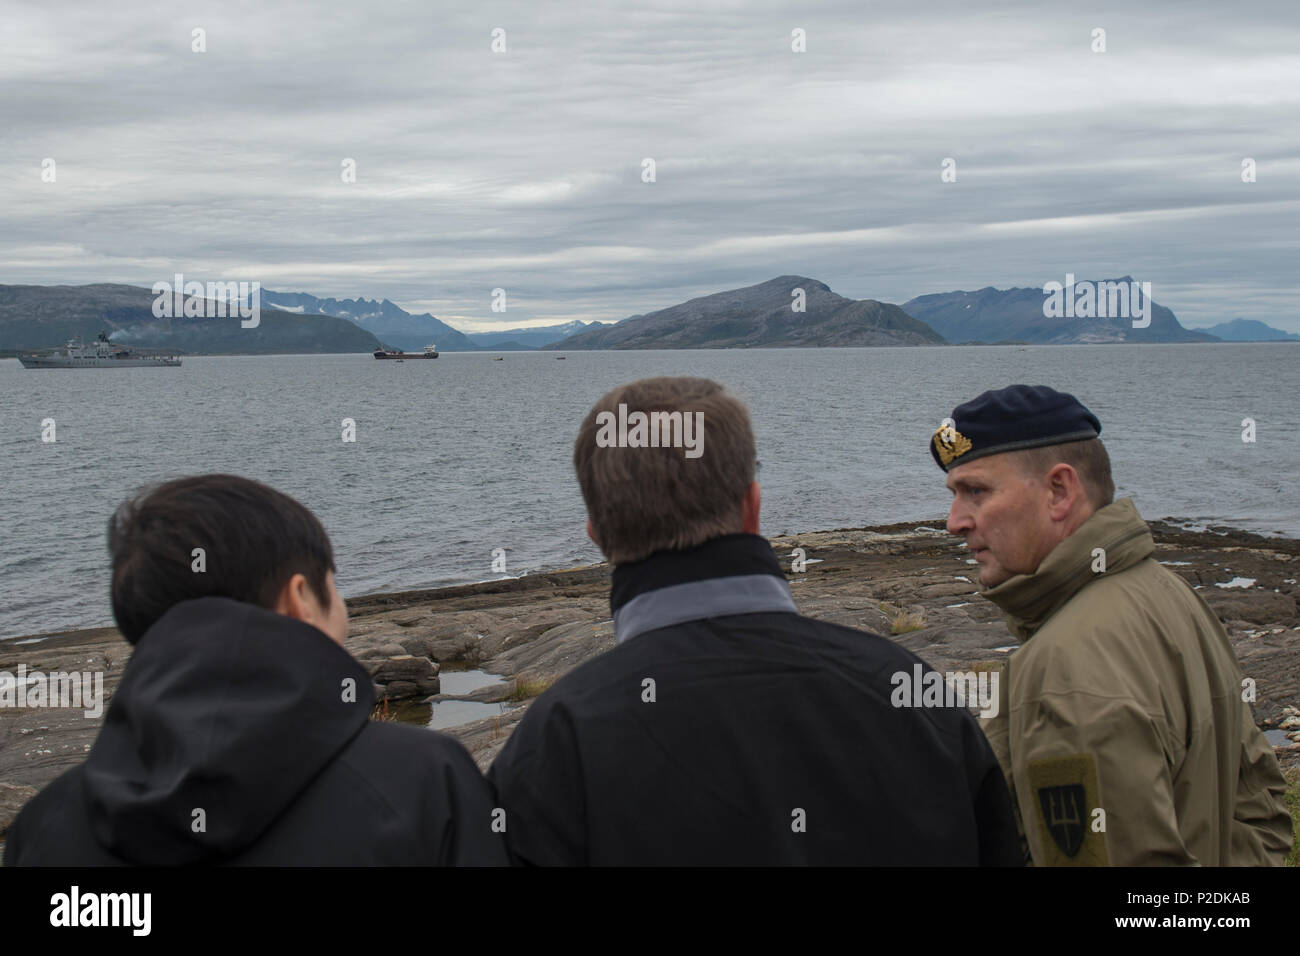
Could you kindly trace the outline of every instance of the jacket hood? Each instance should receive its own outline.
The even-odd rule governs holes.
[[[315,627],[262,608],[224,598],[210,597],[176,604],[142,636],[109,707],[105,723],[83,767],[83,788],[95,837],[111,853],[134,864],[167,865],[216,861],[249,847],[367,722],[373,705],[373,689],[367,672],[345,651]]]
[[[981,593],[1001,609],[1013,635],[1023,642],[1028,639],[1054,614],[1083,588],[1101,575],[1093,571],[1094,549],[1101,548],[1105,554],[1105,574],[1114,574],[1133,567],[1154,552],[1154,540],[1131,499],[1123,498],[1098,510],[1075,532],[1055,547],[1032,575],[1017,575]]]

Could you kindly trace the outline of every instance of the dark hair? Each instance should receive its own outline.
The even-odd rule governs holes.
[[[717,383],[703,378],[665,377],[641,380],[616,388],[602,397],[586,416],[575,442],[574,465],[598,546],[613,565],[638,561],[657,551],[684,549],[742,529],[742,504],[756,471],[755,441],[747,408]],[[606,447],[600,440],[602,415],[612,420],[621,404],[651,417],[650,434],[655,436],[654,447]],[[670,433],[673,414],[680,425],[692,414],[707,428],[707,443],[703,442],[704,426],[699,431],[700,457],[685,457],[682,450],[658,439]]]
[[[272,609],[282,588],[295,573],[303,574],[316,597],[327,608],[331,602],[325,576],[335,569],[331,543],[320,521],[298,501],[260,482],[232,475],[218,474],[180,478],[141,492],[118,507],[108,522],[108,546],[112,562],[111,601],[114,618],[123,636],[133,644],[175,604],[200,597],[219,596]],[[193,571],[195,548],[203,548],[205,571]]]
[[[1108,453],[1099,437],[1080,441],[1034,448],[1017,452],[1023,473],[1035,478],[1040,477],[1059,463],[1069,464],[1076,471],[1094,509],[1099,509],[1113,503],[1114,486]]]

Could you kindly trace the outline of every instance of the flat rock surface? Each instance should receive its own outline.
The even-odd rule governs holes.
[[[445,665],[472,666],[509,678],[502,684],[462,696],[463,700],[504,703],[503,712],[446,730],[465,744],[481,768],[488,767],[537,693],[576,666],[614,646],[608,598],[609,570],[603,565],[464,586],[350,599],[349,651],[360,660],[426,657]],[[788,573],[797,605],[808,616],[889,635],[892,619],[902,611],[915,616],[920,627],[892,638],[940,670],[966,670],[972,663],[1004,659],[1015,646],[996,608],[978,596],[975,569],[962,542],[940,530],[943,521],[811,533],[772,540],[788,571],[795,546],[806,551],[807,570]],[[1158,559],[1190,582],[1224,621],[1245,675],[1257,681],[1256,720],[1273,729],[1284,719],[1282,708],[1300,705],[1300,585],[1300,540],[1260,537],[1234,531],[1189,532],[1154,521]],[[84,759],[103,719],[85,717],[81,710],[0,708],[0,782],[0,836],[21,803],[60,773]],[[106,696],[115,690],[131,650],[112,627],[43,636],[39,643],[0,642],[0,671],[15,672],[21,663],[31,670],[104,671]],[[1277,750],[1285,767],[1300,761],[1299,746]]]

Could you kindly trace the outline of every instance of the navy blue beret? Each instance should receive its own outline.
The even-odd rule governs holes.
[[[930,450],[937,464],[946,472],[954,464],[959,465],[988,455],[1095,438],[1101,431],[1100,421],[1072,395],[1043,386],[1012,385],[1002,389],[987,391],[953,410],[951,426],[946,421],[930,439]]]

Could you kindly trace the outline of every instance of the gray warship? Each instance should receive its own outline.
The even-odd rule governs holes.
[[[105,332],[101,331],[94,342],[84,345],[75,339],[69,341],[64,349],[41,354],[20,355],[19,360],[24,368],[113,368],[159,366],[181,366],[181,359],[175,355],[143,354],[127,347],[110,342]]]

